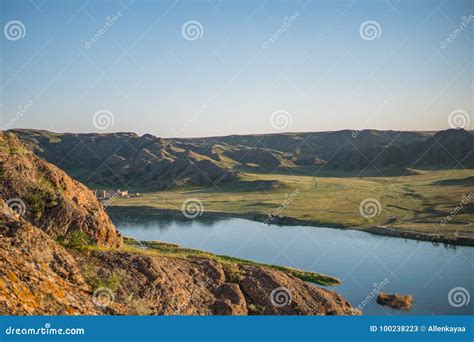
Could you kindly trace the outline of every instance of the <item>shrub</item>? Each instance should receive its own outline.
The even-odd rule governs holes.
[[[87,265],[82,268],[82,272],[85,280],[91,287],[93,289],[104,287],[116,292],[120,284],[123,280],[126,273],[122,270],[114,270],[113,272],[107,273],[103,270],[100,270],[96,267],[92,265]]]
[[[76,249],[80,249],[85,246],[91,244],[91,240],[89,236],[85,233],[79,230],[77,231],[71,232],[64,236],[58,237],[57,242],[64,246],[68,248]]]
[[[241,269],[237,266],[239,265],[230,263],[228,264],[224,264],[224,271],[226,278],[227,282],[237,283],[241,282],[243,278],[243,275]]]
[[[34,188],[26,198],[28,203],[28,207],[31,212],[36,220],[40,219],[43,215],[45,210],[52,207],[56,206],[58,203],[56,189],[51,181],[42,174],[39,178],[35,188]]]

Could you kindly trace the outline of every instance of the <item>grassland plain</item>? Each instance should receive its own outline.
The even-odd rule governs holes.
[[[180,211],[184,201],[190,198],[197,198],[202,202],[205,215],[225,215],[266,221],[267,215],[273,215],[272,223],[287,224],[297,224],[358,229],[380,234],[466,245],[471,245],[474,234],[474,227],[472,217],[474,213],[474,170],[459,169],[457,170],[411,170],[410,175],[395,177],[321,177],[281,174],[244,173],[240,180],[226,185],[209,188],[187,187],[165,191],[144,193],[142,197],[134,198],[116,198],[111,205],[126,208],[142,207],[157,210]],[[367,199],[375,199],[381,204],[375,217],[368,217],[360,214],[360,204]]]

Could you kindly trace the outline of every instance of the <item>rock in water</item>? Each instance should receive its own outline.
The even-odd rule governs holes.
[[[412,306],[413,300],[413,299],[412,295],[389,294],[383,292],[378,295],[377,299],[377,303],[378,303],[382,305],[386,305],[396,309],[406,310],[410,310]]]

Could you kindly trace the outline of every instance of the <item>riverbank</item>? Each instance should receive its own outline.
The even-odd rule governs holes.
[[[400,177],[353,177],[349,175],[336,177],[315,177],[299,175],[267,174],[243,174],[239,181],[228,184],[222,184],[212,187],[189,187],[175,188],[164,191],[143,192],[141,198],[116,198],[109,205],[124,207],[152,207],[180,212],[189,203],[194,203],[198,211],[207,214],[250,219],[280,225],[299,225],[353,229],[370,232],[375,234],[442,243],[471,246],[474,238],[474,225],[470,224],[474,210],[474,204],[470,195],[474,177],[474,170],[427,170]]]
[[[142,241],[129,237],[124,237],[124,241],[125,247],[133,251],[143,252],[145,250],[165,256],[169,256],[185,258],[198,258],[207,259],[222,263],[231,266],[228,270],[235,266],[241,265],[257,267],[264,267],[274,269],[280,271],[289,275],[305,281],[324,286],[336,286],[341,284],[341,280],[333,276],[276,265],[266,264],[229,256],[225,255],[218,255],[201,250],[181,247],[180,245],[158,241]],[[234,274],[235,278],[239,274]]]
[[[380,226],[364,227],[354,227],[347,225],[324,222],[320,222],[313,220],[306,220],[280,216],[272,216],[270,219],[269,216],[257,213],[239,213],[208,211],[204,211],[200,218],[238,218],[250,220],[278,226],[308,226],[317,228],[319,227],[355,230],[373,234],[399,238],[415,240],[461,246],[474,246],[474,239],[470,237],[450,235],[434,234],[429,233],[405,230],[399,227]],[[151,206],[111,206],[106,209],[113,218],[114,213],[123,214],[127,212],[135,214],[139,212],[139,216],[144,214],[149,215],[172,215],[177,219],[188,220],[181,211],[170,209],[162,209]]]
[[[473,258],[474,248],[390,237],[353,230],[302,226],[266,225],[254,220],[224,216],[211,216],[206,213],[193,219],[188,219],[179,212],[130,211],[122,210],[111,214],[112,220],[121,234],[143,241],[164,241],[187,248],[201,250],[217,255],[224,255],[265,264],[287,266],[306,271],[331,275],[341,279],[341,284],[333,289],[345,297],[355,307],[362,308],[364,314],[375,315],[400,314],[389,307],[383,307],[376,303],[376,295],[369,296],[375,288],[388,293],[410,294],[416,299],[412,311],[399,313],[403,315],[462,314],[469,314],[469,307],[453,308],[446,300],[446,296],[453,283],[468,289],[472,287],[469,261]],[[448,263],[450,267],[444,267],[441,274],[439,269]]]

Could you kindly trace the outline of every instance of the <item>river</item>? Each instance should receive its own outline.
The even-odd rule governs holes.
[[[473,314],[473,304],[458,306],[455,301],[450,304],[448,294],[452,288],[462,287],[472,294],[474,274],[473,263],[474,247],[453,246],[375,235],[359,231],[318,227],[294,226],[269,226],[262,223],[244,219],[230,218],[202,217],[190,220],[179,215],[169,214],[150,214],[144,215],[138,210],[135,216],[129,209],[124,212],[116,208],[110,211],[112,219],[122,235],[142,240],[157,240],[179,244],[184,247],[200,249],[214,253],[247,259],[265,263],[282,265],[335,276],[342,280],[342,284],[331,289],[343,295],[355,307],[360,306],[365,314],[374,315],[410,315]],[[413,308],[409,311],[400,311],[376,304],[376,289],[391,293],[412,294],[414,298]]]

